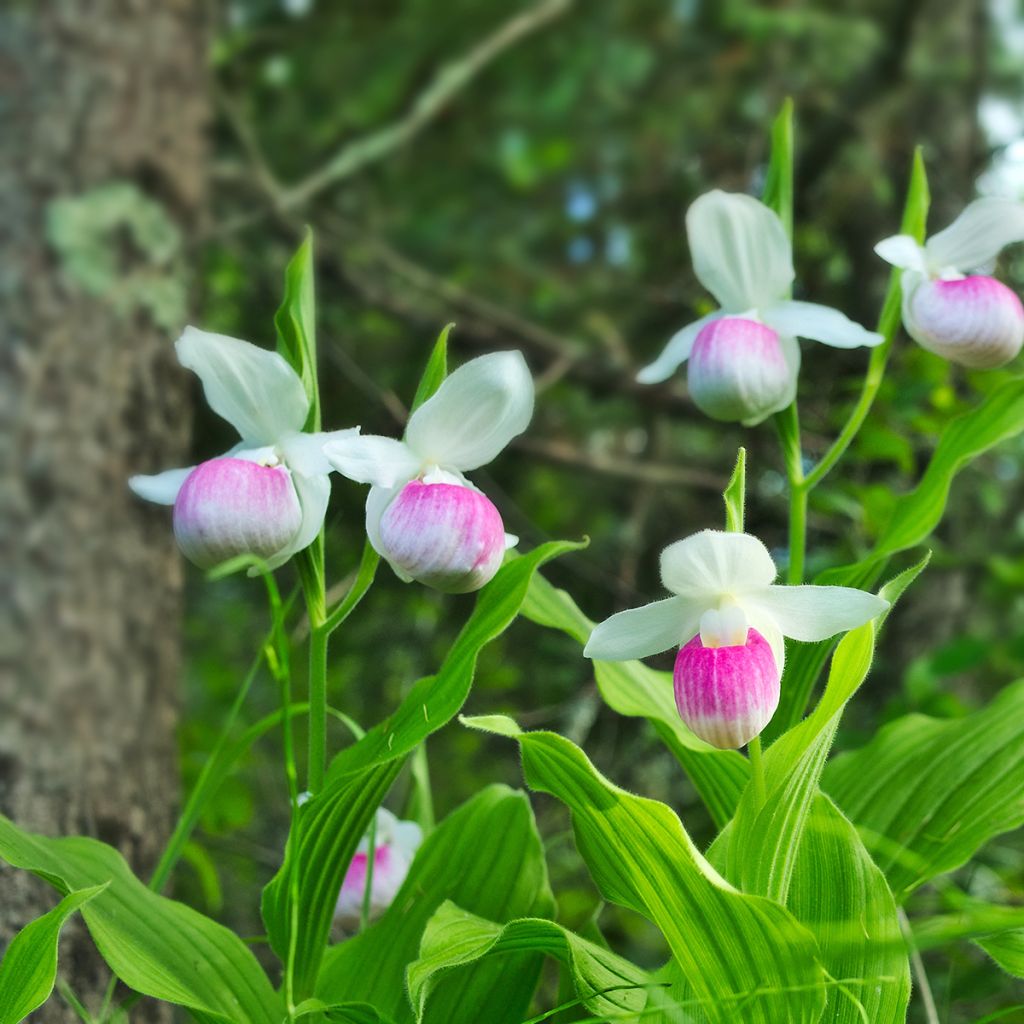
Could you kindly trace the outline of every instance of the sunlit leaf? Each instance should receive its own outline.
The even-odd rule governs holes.
[[[703,1017],[714,1024],[765,1024],[818,1022],[825,999],[824,978],[814,937],[784,908],[772,900],[740,893],[721,877],[696,848],[674,812],[662,803],[627,794],[604,779],[577,746],[551,732],[528,732],[516,736],[523,755],[524,774],[532,788],[553,794],[571,809],[578,849],[604,897],[646,915],[659,927]]]
[[[104,884],[69,893],[56,907],[27,925],[12,938],[0,963],[0,1024],[17,1024],[46,1002],[52,992],[56,978],[58,955],[58,943],[62,927],[69,917],[106,888]]]
[[[1024,684],[1024,680],[1004,689],[988,707],[964,718],[941,720],[913,714],[887,725],[865,748],[838,756],[824,771],[823,787],[859,829],[875,860],[885,872],[898,902],[927,880],[962,865],[991,838],[1024,824]]]
[[[280,1024],[284,1011],[282,1002],[247,946],[232,932],[189,907],[153,893],[133,875],[121,855],[111,847],[89,838],[52,839],[22,831],[7,819],[0,817],[0,857],[16,868],[27,869],[65,894],[110,883],[80,909],[98,950],[113,971],[130,989],[184,1007],[208,1018],[242,1024]]]
[[[577,996],[589,1011],[604,1018],[636,1020],[635,1015],[645,1007],[652,979],[646,972],[613,953],[570,932],[554,922],[541,919],[520,919],[501,925],[466,912],[451,902],[445,902],[427,923],[418,960],[408,967],[408,988],[419,1021],[425,1020],[424,1010],[435,988],[449,972],[456,972],[489,957],[500,957],[508,971],[508,957],[521,957],[524,951],[532,951],[556,958],[565,965],[572,979]]]
[[[401,1024],[415,1018],[405,990],[406,969],[418,956],[425,927],[440,906],[450,899],[490,922],[504,922],[524,916],[550,915],[554,909],[541,844],[526,795],[495,785],[486,788],[447,817],[424,842],[399,893],[382,918],[365,931],[331,948],[324,959],[316,995],[326,1002],[343,999],[370,1002]],[[508,959],[480,961],[433,985],[429,1008],[420,1019],[443,1024],[456,1020],[486,1020],[490,1024],[518,1024],[524,1016],[541,968],[542,953],[525,948]]]

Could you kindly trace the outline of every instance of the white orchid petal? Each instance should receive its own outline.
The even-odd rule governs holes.
[[[236,428],[243,439],[251,445],[272,444],[288,433],[301,430],[308,415],[309,403],[302,381],[281,355],[241,340],[188,327],[175,345],[180,364],[199,375],[209,407]]]
[[[184,482],[195,467],[182,468],[167,470],[155,475],[137,475],[130,478],[128,482],[130,489],[139,497],[147,501],[164,505],[173,505]]]
[[[698,334],[709,323],[722,317],[721,311],[715,311],[685,326],[672,336],[656,360],[639,371],[636,378],[641,384],[653,384],[665,381],[688,359]]]
[[[686,216],[686,227],[695,275],[727,312],[736,313],[771,304],[786,295],[794,279],[791,246],[779,216],[753,197],[714,190],[700,197],[690,207]]]
[[[505,535],[505,551],[513,549],[519,545],[520,538],[516,535],[506,532]]]
[[[773,585],[758,593],[744,596],[742,604],[749,614],[767,615],[773,620],[784,635],[800,641],[818,641],[855,628],[876,617],[888,607],[888,602],[873,594],[851,588],[832,586],[787,586]]]
[[[927,262],[924,248],[912,236],[900,234],[888,237],[879,242],[874,248],[876,254],[890,264],[898,268],[924,273],[927,271]]]
[[[595,627],[584,649],[584,656],[595,660],[618,661],[637,659],[660,653],[670,648],[679,646],[694,636],[698,632],[700,617],[707,607],[679,597],[673,597],[615,614]]]
[[[284,564],[293,555],[305,549],[314,541],[322,528],[326,514],[331,488],[330,476],[326,475],[304,476],[295,472],[292,479],[302,512],[302,520],[298,531],[290,543],[267,562],[272,569]]]
[[[371,545],[377,553],[387,560],[392,569],[399,578],[405,582],[411,582],[412,578],[388,559],[381,535],[381,520],[386,510],[405,485],[404,482],[394,487],[372,486],[368,492],[366,506],[366,532]]]
[[[762,320],[781,334],[812,339],[837,348],[875,347],[885,340],[882,335],[868,330],[846,317],[843,313],[829,307],[811,302],[784,300],[761,312]]]
[[[333,468],[348,478],[359,483],[369,483],[376,487],[392,488],[413,479],[422,468],[421,462],[404,442],[378,435],[350,435],[343,438],[335,438],[324,445],[324,455]]]
[[[422,462],[467,471],[489,463],[516,436],[525,430],[531,420],[534,403],[534,384],[524,358],[518,350],[485,355],[469,361],[446,378],[436,393],[411,416],[406,433],[406,442]]]
[[[744,427],[754,427],[776,413],[788,407],[797,397],[799,374],[802,357],[800,346],[796,338],[788,335],[780,334],[779,341],[789,374],[788,388],[780,395],[779,401],[760,414],[740,421]]]
[[[291,470],[305,476],[326,475],[334,468],[324,453],[324,446],[330,443],[347,441],[359,436],[359,428],[350,428],[335,431],[308,433],[298,432],[286,435],[279,441],[277,447],[285,462]]]
[[[991,197],[979,199],[969,204],[950,226],[928,239],[925,246],[928,262],[935,269],[953,267],[966,273],[993,261],[1004,247],[1015,242],[1024,241],[1024,203]]]
[[[667,547],[661,554],[661,578],[667,589],[684,598],[712,602],[725,595],[738,595],[766,589],[777,575],[776,567],[767,549],[761,541],[749,534],[704,530]]]
[[[783,633],[771,615],[758,606],[751,605],[744,597],[742,608],[747,613],[748,625],[761,635],[768,643],[772,650],[780,678],[784,669],[785,661],[785,644]]]

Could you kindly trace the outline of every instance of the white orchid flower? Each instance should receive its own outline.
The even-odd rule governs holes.
[[[415,580],[445,592],[461,593],[479,589],[496,574],[506,551],[517,539],[506,535],[500,514],[493,504],[465,478],[465,473],[489,463],[513,438],[527,429],[534,405],[534,384],[521,352],[488,354],[472,360],[449,375],[434,395],[410,416],[404,441],[370,435],[333,440],[324,446],[324,454],[337,470],[354,481],[372,484],[367,501],[366,530],[371,543],[404,581]]]
[[[210,408],[237,429],[242,441],[227,453],[196,466],[165,471],[154,476],[133,476],[128,484],[143,499],[174,507],[174,531],[182,552],[197,565],[206,569],[236,555],[253,554],[275,568],[312,543],[322,527],[330,493],[330,465],[321,453],[325,440],[358,435],[358,428],[327,433],[307,434],[302,431],[311,405],[300,377],[281,355],[237,339],[188,327],[175,345],[179,362],[199,376]]]
[[[594,628],[583,653],[594,660],[617,661],[642,658],[679,646],[674,673],[675,698],[680,716],[698,736],[721,748],[739,748],[763,730],[776,710],[784,661],[784,637],[815,642],[862,625],[889,607],[884,599],[852,588],[829,586],[786,586],[774,584],[777,568],[761,540],[746,534],[705,530],[667,547],[660,558],[662,584],[675,596],[611,616]]]
[[[875,247],[876,254],[901,270],[903,322],[909,335],[922,347],[953,362],[975,369],[997,368],[1012,360],[1024,345],[1024,309],[1016,293],[989,275],[1002,248],[1024,239],[1024,203],[998,198],[983,198],[970,203],[949,227],[929,238],[923,246],[908,234],[888,237]]]
[[[789,405],[795,399],[800,361],[799,336],[842,349],[879,345],[883,339],[830,307],[787,298],[795,276],[790,242],[779,216],[753,197],[715,190],[699,197],[687,211],[686,228],[695,275],[720,304],[719,309],[682,328],[670,340],[659,357],[637,375],[640,383],[656,383],[666,380],[689,359],[688,384],[694,403],[712,418],[753,425]]]
[[[422,843],[423,835],[420,826],[416,822],[400,820],[388,810],[382,807],[377,810],[373,858],[373,868],[370,890],[369,920],[376,920],[391,904],[405,880],[417,850]],[[370,855],[368,834],[361,840],[344,878],[334,914],[335,921],[347,931],[355,931],[360,924]]]

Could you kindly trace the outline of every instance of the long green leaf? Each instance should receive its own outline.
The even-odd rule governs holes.
[[[453,900],[472,913],[499,924],[519,917],[548,915],[554,910],[541,844],[526,796],[495,784],[483,790],[447,817],[424,842],[399,893],[381,919],[362,933],[330,949],[321,969],[316,995],[326,1002],[346,998],[372,1003],[400,1024],[412,1022],[415,1015],[405,995],[405,975],[410,962],[416,959],[426,924],[446,901]],[[486,1021],[490,1024],[519,1024],[526,1010],[541,968],[542,954],[526,948],[508,961],[485,961],[453,974],[435,987],[423,1020],[444,1024],[458,1020]]]
[[[824,978],[814,937],[781,905],[765,898],[742,894],[725,881],[699,852],[673,811],[663,804],[626,793],[602,778],[580,749],[562,737],[546,732],[522,733],[512,720],[491,716],[487,727],[517,739],[521,747],[525,777],[532,788],[554,795],[571,809],[578,848],[604,897],[647,916],[662,930],[677,966],[705,1018],[713,1024],[765,1024],[818,1022],[825,999]]]
[[[592,1013],[603,1018],[634,1020],[647,1003],[647,988],[653,981],[646,972],[606,949],[589,942],[551,921],[534,918],[520,919],[501,925],[466,912],[451,902],[445,902],[427,923],[419,957],[408,969],[408,988],[419,1022],[425,1021],[425,1008],[438,983],[450,972],[476,964],[485,958],[512,955],[518,957],[527,949],[559,959],[568,969],[580,1002]]]
[[[303,924],[296,939],[294,983],[298,998],[312,995],[330,930],[334,909],[345,871],[378,806],[399,771],[406,754],[457,714],[469,695],[480,650],[509,626],[519,612],[533,573],[548,560],[581,546],[570,542],[551,542],[506,563],[480,594],[473,612],[436,675],[417,680],[395,712],[332,760],[324,789],[303,806],[298,816],[298,918]],[[262,911],[271,945],[280,958],[285,959],[291,942],[288,875],[291,863],[286,856],[285,864],[264,890]]]
[[[888,725],[865,747],[838,757],[824,770],[823,787],[860,830],[877,863],[884,871],[899,903],[923,883],[968,861],[991,837],[1024,825],[1024,680],[1004,689],[987,708],[965,717],[946,721],[913,714]]]
[[[12,938],[0,964],[0,1024],[17,1024],[48,1000],[55,984],[58,961],[58,942],[63,925],[69,917],[106,888],[104,884],[69,893],[56,907],[27,925]]]
[[[23,832],[7,819],[0,816],[0,857],[15,867],[28,870],[66,894],[110,883],[80,910],[99,951],[113,971],[127,986],[142,994],[183,1006],[208,1018],[238,1024],[280,1024],[285,1008],[248,947],[232,932],[189,907],[151,892],[131,871],[117,850],[95,840],[79,837],[54,839]]]
[[[680,718],[675,707],[670,673],[654,671],[637,661],[615,663],[595,661],[593,665],[599,691],[610,708],[625,716],[646,718],[686,771],[718,826],[722,828],[732,817],[750,773],[748,762],[739,752],[718,750],[692,733]],[[523,616],[542,626],[562,631],[582,645],[586,643],[594,625],[581,611],[567,592],[555,588],[539,574],[532,581],[522,611]]]
[[[441,331],[436,341],[422,375],[409,412],[414,412],[436,392],[447,376],[447,344],[450,333],[455,325],[449,322]]]
[[[771,130],[771,154],[763,192],[763,202],[778,214],[786,230],[788,236],[792,237],[793,231],[794,153],[793,100],[787,97],[773,123]]]
[[[745,790],[734,819],[715,841],[708,855],[713,864],[743,891],[759,894],[785,903],[805,823],[818,790],[818,783],[845,704],[861,685],[870,668],[873,652],[873,626],[870,622],[846,635],[836,649],[825,693],[814,712],[773,744],[764,755],[764,796],[752,785]]]
[[[1015,929],[975,940],[976,944],[987,953],[1003,970],[1017,978],[1024,978],[1024,929]]]
[[[817,939],[826,972],[838,983],[828,987],[828,1001],[821,1020],[830,1024],[905,1024],[910,990],[909,959],[900,928],[895,902],[883,872],[873,863],[856,830],[828,798],[820,794],[815,798],[803,835],[794,871],[787,906]]]
[[[308,431],[321,430],[318,390],[315,321],[315,299],[313,257],[313,238],[311,229],[307,228],[303,241],[288,264],[285,273],[285,288],[283,300],[274,317],[278,351],[296,371],[302,380],[310,405],[310,413],[304,428]]]

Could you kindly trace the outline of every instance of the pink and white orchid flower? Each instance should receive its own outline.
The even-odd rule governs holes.
[[[493,353],[473,359],[448,376],[434,395],[410,416],[404,441],[378,436],[351,436],[325,444],[324,454],[339,472],[355,481],[372,484],[367,501],[366,529],[370,542],[404,581],[415,580],[445,592],[462,593],[479,589],[495,575],[507,549],[518,541],[505,533],[500,513],[490,501],[463,474],[488,463],[516,436],[526,429],[532,415],[535,394],[532,379],[521,352]]]
[[[968,368],[985,369],[1000,367],[1018,355],[1024,343],[1024,308],[1016,294],[989,274],[1000,251],[1007,245],[1024,240],[1024,203],[998,198],[983,198],[970,203],[949,227],[927,239],[923,247],[910,235],[896,235],[883,240],[875,248],[876,253],[889,263],[904,270],[901,278],[903,322],[909,335],[925,349]]]
[[[400,820],[388,810],[382,807],[377,810],[374,842],[372,878],[370,884],[369,920],[377,920],[390,905],[404,882],[423,837],[421,827],[416,822]],[[369,835],[361,840],[345,875],[335,910],[334,920],[347,931],[355,931],[360,924],[370,855]]]
[[[637,375],[640,383],[657,383],[668,379],[681,364],[689,360],[688,387],[695,404],[713,419],[755,425],[794,401],[801,355],[796,337],[810,338],[840,349],[879,345],[883,339],[830,307],[787,298],[795,277],[791,245],[779,216],[752,196],[714,191],[697,198],[686,214],[686,228],[695,275],[722,307],[679,330],[670,340],[659,357]]]
[[[132,477],[129,483],[135,493],[146,500],[174,506],[174,531],[182,552],[197,565],[207,569],[233,556],[248,554],[264,559],[272,569],[312,543],[322,527],[330,492],[330,465],[321,453],[325,440],[357,435],[359,428],[311,435],[302,431],[311,407],[301,378],[281,355],[237,339],[188,327],[175,345],[179,362],[199,376],[210,408],[236,428],[242,440],[226,454],[193,467],[165,471],[157,475]]]
[[[613,615],[594,628],[583,654],[595,660],[620,661],[646,657],[679,646],[674,671],[674,689],[678,713],[695,734],[718,748],[738,748],[760,734],[777,709],[784,658],[784,636],[803,641],[821,640],[862,625],[888,608],[888,601],[853,588],[829,586],[784,586],[775,584],[777,569],[764,544],[752,535],[705,530],[667,547],[660,556],[661,579],[673,597]]]

